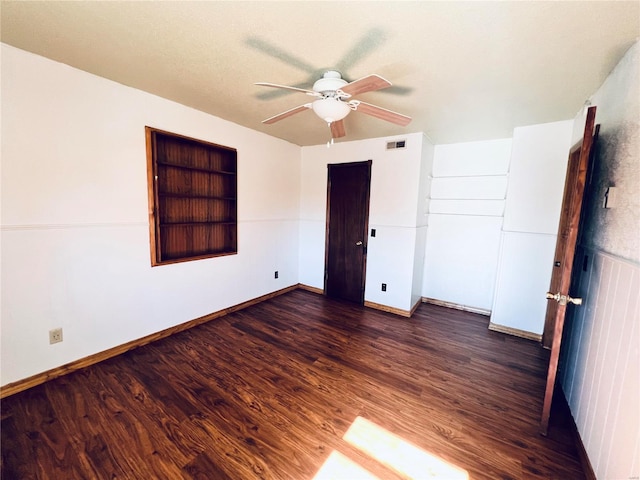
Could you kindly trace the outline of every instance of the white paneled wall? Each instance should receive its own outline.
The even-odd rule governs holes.
[[[423,282],[423,297],[486,311],[491,310],[507,184],[511,144],[511,139],[496,140],[435,146],[435,151],[429,203],[429,216]]]
[[[640,467],[640,405],[640,266],[607,254],[590,250],[578,250],[579,265],[584,265],[586,256],[587,270],[581,271],[575,295],[584,299],[582,307],[572,307],[567,320],[560,379],[584,445],[597,478],[606,479],[619,479],[636,478]]]

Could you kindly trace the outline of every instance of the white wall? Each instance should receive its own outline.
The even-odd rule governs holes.
[[[556,235],[523,233],[503,231],[501,237],[498,271],[491,322],[495,324],[540,335],[544,324],[547,302],[545,294],[548,290],[551,276],[556,240]]]
[[[640,180],[640,43],[636,42],[590,100],[597,107],[596,122],[601,124],[600,136],[596,145],[596,157],[585,195],[583,227],[577,254],[578,264],[586,267],[575,272],[574,285],[576,295],[584,299],[583,306],[569,309],[565,326],[566,334],[561,353],[559,377],[591,464],[598,479],[640,478],[640,234],[640,198],[637,191]],[[602,202],[604,192],[611,184],[619,189],[618,207],[603,209]],[[577,117],[575,132],[584,129],[584,118],[581,112]]]
[[[556,122],[514,128],[512,154],[509,175],[509,184],[505,209],[504,230],[512,232],[537,233],[557,235],[569,150],[571,146],[571,138],[573,127],[573,120]]]
[[[2,44],[2,84],[1,273],[2,277],[1,334],[1,384],[10,383],[298,282],[298,244],[300,153],[299,147],[203,113]],[[145,141],[144,126],[147,125],[238,149],[238,255],[150,268]],[[48,330],[62,326],[64,342],[49,346]],[[279,279],[274,281],[274,270],[279,270]]]
[[[573,120],[515,128],[507,193],[498,269],[491,321],[494,324],[542,335],[547,302],[545,295],[549,287],[553,265],[553,260],[573,125]]]
[[[421,132],[400,137],[406,140],[406,149],[386,150],[386,142],[401,138],[383,138],[337,143],[328,148],[324,145],[302,147],[300,215],[300,228],[299,273],[300,283],[323,289],[326,210],[327,164],[340,163],[372,160],[372,167],[369,220],[369,229],[376,228],[376,237],[369,236],[368,243],[365,300],[403,310],[410,310],[414,272],[414,256],[416,237],[418,199],[422,164],[429,161],[422,158],[423,144],[429,149],[429,143]],[[387,292],[381,292],[381,283],[387,283]]]
[[[435,147],[427,136],[425,135],[423,139],[419,184],[416,224],[416,234],[414,254],[413,279],[411,302],[412,307],[422,301],[422,294],[424,278],[424,265],[426,253],[426,245],[428,229],[428,218],[429,206]]]
[[[496,140],[435,146],[429,205],[429,214],[422,295],[428,298],[482,310],[491,310],[498,256],[511,147],[511,139]]]

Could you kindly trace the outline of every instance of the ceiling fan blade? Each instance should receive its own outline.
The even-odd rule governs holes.
[[[383,120],[403,126],[407,125],[412,121],[411,117],[367,103],[359,101],[353,101],[352,104],[356,106],[356,111],[370,115]]]
[[[256,94],[255,97],[260,100],[270,100],[279,98],[287,95],[296,93],[296,90],[274,88],[265,89]],[[312,80],[294,85],[291,87],[304,89],[314,81]]]
[[[271,83],[263,82],[259,82],[254,84],[260,86],[265,86],[269,87],[295,91],[318,97],[322,96],[321,94],[312,90],[305,89],[296,87],[280,85]]]
[[[285,63],[315,76],[318,70],[304,61],[296,57],[282,49],[258,37],[250,37],[245,40],[246,44],[271,56]]]
[[[383,89],[392,86],[390,82],[378,75],[372,74],[352,82],[339,89],[343,92],[353,96],[372,91]]]
[[[386,39],[386,34],[381,28],[372,28],[365,33],[343,56],[335,65],[336,71],[345,72],[359,62],[371,54],[375,49],[379,48]]]
[[[305,110],[311,108],[311,104],[309,103],[291,109],[271,117],[267,119],[262,121],[262,123],[267,124],[272,124],[283,119]]]
[[[387,94],[391,94],[403,96],[409,95],[413,90],[413,88],[396,85],[393,85],[393,86],[387,89],[385,89],[383,93]]]
[[[340,138],[345,136],[346,134],[345,130],[344,121],[341,120],[337,121],[331,122],[330,126],[331,130],[332,138]]]

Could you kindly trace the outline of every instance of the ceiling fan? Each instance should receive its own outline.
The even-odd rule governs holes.
[[[351,111],[357,111],[404,127],[410,123],[411,117],[367,103],[352,98],[357,95],[390,87],[391,83],[378,75],[372,74],[349,83],[343,79],[338,71],[330,70],[324,73],[322,77],[314,83],[312,90],[263,82],[256,83],[256,85],[301,92],[317,98],[313,102],[307,103],[291,109],[266,119],[261,123],[272,124],[305,110],[311,109],[328,124],[331,130],[332,139],[346,136],[343,120]]]

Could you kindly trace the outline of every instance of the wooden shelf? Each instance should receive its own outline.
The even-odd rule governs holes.
[[[231,221],[195,221],[193,222],[170,222],[160,223],[159,225],[160,227],[183,226],[181,227],[188,226],[196,226],[219,225],[237,225],[237,222]]]
[[[165,162],[157,162],[158,165],[165,167],[177,168],[177,169],[197,171],[205,173],[221,175],[231,175],[235,176],[236,172],[232,171],[228,171],[212,169],[187,165],[182,165]]]
[[[235,149],[229,148],[151,128],[146,126],[147,144],[151,253],[152,266],[237,253],[237,153]]]
[[[159,197],[168,198],[174,198],[197,199],[205,199],[227,201],[237,201],[236,197],[223,196],[211,195],[191,194],[183,193],[177,193],[159,192],[158,195]]]

